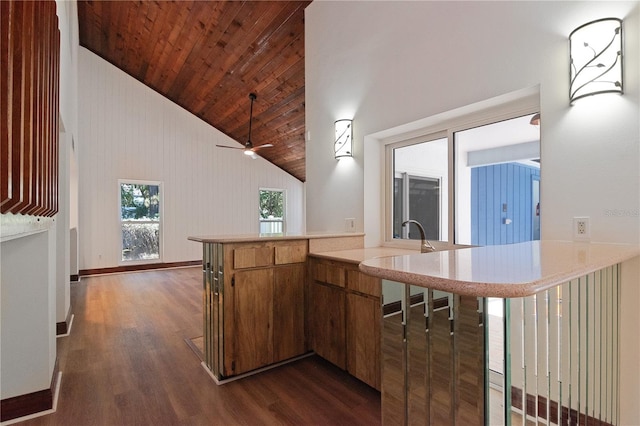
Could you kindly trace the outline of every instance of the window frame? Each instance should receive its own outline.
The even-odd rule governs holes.
[[[163,242],[164,240],[163,236],[164,196],[163,183],[160,181],[129,179],[118,179],[117,191],[118,197],[119,250],[118,261],[119,265],[131,265],[157,263],[162,263],[164,258]],[[159,223],[158,252],[158,259],[145,259],[127,260],[123,259],[122,253],[124,249],[123,245],[122,230],[122,223],[133,223],[134,221],[123,220],[122,215],[122,205],[121,188],[123,184],[158,186],[158,196],[159,200],[158,207],[158,211],[159,221],[153,221],[149,220],[145,221],[135,221],[135,223]]]
[[[448,236],[448,241],[452,241],[449,233],[449,229],[445,230],[442,227],[445,215],[443,213],[444,209],[447,208],[447,216],[449,219],[449,228],[451,223],[451,214],[452,203],[450,190],[452,185],[451,172],[450,146],[447,131],[441,131],[425,132],[422,136],[409,137],[405,139],[401,138],[389,141],[385,145],[385,183],[384,187],[385,193],[384,241],[385,245],[396,245],[407,246],[407,242],[412,240],[401,238],[394,238],[393,233],[393,209],[394,187],[394,180],[396,176],[394,154],[395,149],[419,144],[432,142],[447,139],[447,163],[448,185],[447,192],[449,195],[448,203],[443,203],[444,191],[439,191],[440,203],[440,216],[439,220],[440,234]],[[445,176],[427,173],[418,177],[424,177],[443,181]],[[414,172],[408,175],[416,176]],[[439,237],[438,241],[442,241]]]
[[[400,133],[381,139],[383,150],[384,183],[382,186],[384,206],[383,222],[382,227],[383,231],[382,240],[384,246],[404,248],[411,248],[415,246],[415,241],[393,237],[393,221],[394,163],[393,152],[395,148],[431,141],[441,138],[447,138],[448,178],[447,201],[448,225],[447,230],[441,230],[447,234],[447,241],[438,240],[439,245],[452,245],[457,244],[456,237],[457,215],[455,201],[457,186],[455,133],[540,112],[539,98],[534,103],[527,99],[523,99],[514,103],[506,103],[445,119],[437,123],[425,126],[408,132]],[[541,145],[542,134],[539,141]]]

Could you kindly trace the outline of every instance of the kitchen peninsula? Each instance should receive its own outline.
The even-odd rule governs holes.
[[[359,262],[373,257],[416,253],[416,251],[386,248],[364,248],[364,234],[347,233],[342,234],[268,235],[230,235],[189,237],[189,239],[203,244],[203,297],[204,363],[217,382],[221,383],[297,357],[313,351],[373,387],[379,389],[380,379],[379,358],[376,354],[379,347],[380,299],[380,281],[362,274],[358,269]]]
[[[640,249],[634,245],[534,241],[510,245],[478,247],[424,254],[370,259],[359,264],[361,272],[382,279],[384,317],[382,328],[382,424],[411,424],[417,420],[431,424],[509,424],[524,417],[539,422],[570,424],[603,421],[608,424],[619,424],[620,342],[619,337],[622,263],[639,255]]]

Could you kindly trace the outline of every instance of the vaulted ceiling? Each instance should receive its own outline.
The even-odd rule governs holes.
[[[103,1],[79,0],[78,5],[80,44],[242,144],[247,141],[249,128],[250,92],[258,95],[253,107],[252,143],[256,146],[269,143],[274,147],[259,150],[259,155],[305,182],[305,86],[304,53],[304,9],[311,1]]]

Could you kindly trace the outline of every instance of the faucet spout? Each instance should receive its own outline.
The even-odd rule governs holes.
[[[423,227],[418,221],[414,220],[408,220],[402,223],[403,227],[411,223],[415,224],[418,228],[421,236],[421,253],[428,253],[436,251],[435,247],[426,239],[425,232]]]

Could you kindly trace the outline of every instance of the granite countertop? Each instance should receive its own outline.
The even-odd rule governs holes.
[[[256,233],[256,234],[219,235],[199,236],[189,236],[187,240],[204,243],[227,243],[246,242],[292,240],[331,238],[356,237],[361,237],[365,235],[362,233],[318,233],[296,234],[260,234]]]
[[[598,270],[630,259],[640,255],[640,247],[635,245],[597,243],[585,243],[554,241],[534,241],[509,245],[476,247],[430,253],[387,257],[378,257],[365,260],[358,266],[363,273],[385,279],[465,295],[507,298],[528,296]]]
[[[366,260],[381,257],[398,256],[405,255],[418,254],[420,250],[413,250],[388,247],[374,247],[372,248],[364,248],[344,250],[329,251],[317,253],[309,253],[309,257],[313,257],[358,264]]]

